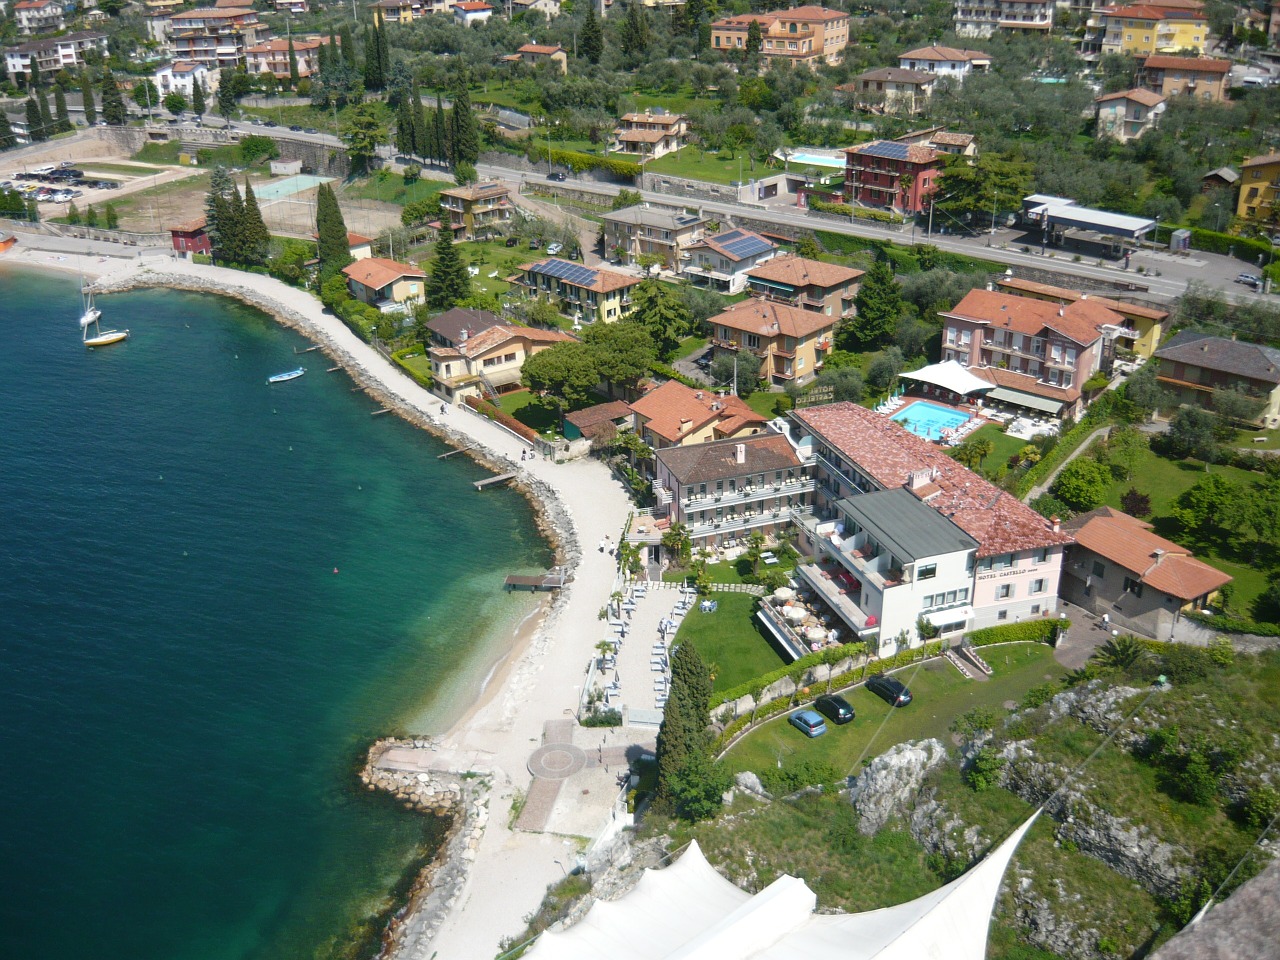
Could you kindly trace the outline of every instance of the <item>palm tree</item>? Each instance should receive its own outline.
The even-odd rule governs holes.
[[[995,446],[993,441],[987,438],[975,438],[968,442],[973,444],[974,450],[978,457],[980,467],[985,467],[985,458],[994,452]]]
[[[691,559],[692,542],[688,526],[679,522],[674,522],[662,535],[661,544],[675,559],[676,565],[682,568],[688,567]]]
[[[765,544],[765,538],[762,532],[758,530],[752,530],[747,539],[748,546],[743,556],[752,564],[752,574],[758,577],[759,573],[758,569]]]
[[[595,648],[600,655],[601,667],[603,670],[603,661],[606,656],[613,652],[613,646],[611,642],[607,640],[602,640],[596,644]]]
[[[1105,644],[1097,649],[1090,659],[1103,668],[1121,671],[1126,671],[1149,657],[1148,649],[1133,634],[1110,638]]]

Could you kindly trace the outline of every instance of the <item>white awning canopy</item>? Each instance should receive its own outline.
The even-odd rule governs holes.
[[[993,385],[971,373],[957,361],[950,360],[931,365],[912,372],[905,372],[900,374],[901,379],[918,381],[932,384],[960,395],[990,391]]]
[[[816,897],[800,879],[784,875],[753,897],[720,876],[706,861],[694,840],[679,860],[663,870],[646,870],[636,887],[617,901],[597,901],[582,920],[564,931],[544,933],[524,956],[534,960],[791,960],[800,957],[838,957],[842,960],[916,960],[941,956],[951,960],[984,960],[989,922],[1004,872],[1020,841],[1040,813],[1036,812],[979,864],[953,882],[918,899],[886,909],[846,915],[815,915]]]
[[[962,606],[924,614],[924,619],[933,626],[941,626],[959,623],[967,623],[973,616],[973,606]]]
[[[1032,394],[1006,388],[996,387],[987,395],[987,399],[1004,402],[1056,415],[1062,408],[1062,402],[1052,400]]]

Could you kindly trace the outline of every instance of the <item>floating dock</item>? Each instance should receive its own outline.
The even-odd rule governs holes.
[[[295,354],[303,354],[312,352],[321,349],[321,345],[313,345],[313,346],[306,348],[302,350],[294,349]]]
[[[541,575],[507,575],[505,582],[505,588],[509,590],[516,589],[525,589],[533,591],[549,591],[559,589],[565,585],[566,579],[563,573],[553,572]]]
[[[517,477],[518,473],[511,472],[477,481],[473,484],[478,491],[493,485],[507,482]]]
[[[467,447],[462,447],[451,450],[443,454],[438,455],[438,459],[442,460],[467,451],[468,450],[473,449],[473,447],[469,446]]]

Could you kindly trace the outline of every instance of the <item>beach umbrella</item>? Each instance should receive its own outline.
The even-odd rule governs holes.
[[[808,614],[804,608],[799,606],[789,606],[784,609],[784,616],[788,619],[796,622],[803,621]]]
[[[613,677],[615,683],[620,683],[620,676],[619,672],[615,669],[614,679]]]
[[[778,599],[784,601],[793,599],[795,595],[795,591],[789,587],[784,586],[778,588],[774,591],[773,596]]]

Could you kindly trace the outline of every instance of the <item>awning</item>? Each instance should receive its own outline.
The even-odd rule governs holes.
[[[930,624],[936,627],[952,624],[967,623],[973,618],[973,607],[966,606],[947,609],[924,614],[923,618]]]
[[[901,379],[915,380],[932,384],[962,395],[989,391],[992,387],[991,383],[973,374],[954,359],[940,363],[931,365],[912,372],[904,372],[899,375]]]
[[[1056,415],[1063,406],[1062,402],[1052,400],[1032,394],[1005,388],[998,387],[991,390],[987,395],[988,400],[1000,401]]]
[[[767,286],[784,292],[791,296],[795,293],[795,287],[788,285],[769,281],[754,277],[748,276],[749,283],[753,285]]]

